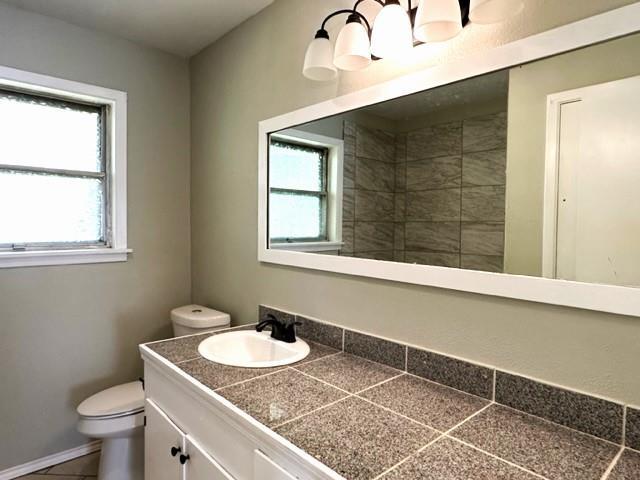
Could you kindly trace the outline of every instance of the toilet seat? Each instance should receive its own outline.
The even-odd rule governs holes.
[[[133,416],[144,411],[144,390],[140,381],[136,381],[115,386],[102,391],[95,394],[85,400],[77,407],[77,411],[81,419],[92,420],[103,420],[114,419],[122,417]]]
[[[79,432],[91,438],[102,438],[100,439],[110,438],[127,437],[135,434],[137,429],[142,434],[144,423],[144,410],[139,413],[123,415],[116,417],[80,417],[77,428]]]

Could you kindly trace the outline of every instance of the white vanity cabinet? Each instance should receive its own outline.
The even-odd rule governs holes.
[[[145,412],[147,419],[145,434],[145,480],[235,480],[229,474],[192,439],[172,422],[170,418],[151,401],[147,399],[145,403]]]
[[[291,444],[271,430],[151,350],[142,345],[141,350],[145,365],[146,426],[145,431],[145,480],[345,480],[341,476],[311,456]]]

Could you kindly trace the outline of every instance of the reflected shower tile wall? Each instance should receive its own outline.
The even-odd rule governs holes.
[[[407,161],[412,161],[443,156],[458,155],[462,154],[462,126],[460,121],[431,126],[407,133]]]
[[[356,221],[393,221],[395,212],[394,195],[392,192],[384,192],[361,190],[356,190],[355,207],[355,217]]]
[[[504,195],[506,160],[506,112],[435,125],[409,132],[396,134],[362,126],[350,121],[344,122],[345,156],[345,196],[343,216],[344,255],[491,271],[501,271],[503,267],[504,233]]]
[[[343,188],[343,222],[353,222],[355,219],[355,190],[351,189]]]
[[[452,253],[459,254],[460,250],[460,222],[406,222],[405,229],[405,248],[407,252],[411,251],[436,252]]]
[[[472,152],[476,152],[500,149],[506,149],[507,135],[507,117],[506,113],[493,114],[475,117],[463,121],[463,150],[465,153]]]
[[[377,252],[384,251],[393,252],[394,234],[394,223],[380,222],[359,222],[355,223],[355,233],[354,252],[358,257],[361,252]]]
[[[390,192],[394,192],[395,188],[395,164],[374,160],[364,157],[356,157],[355,183],[356,189]]]
[[[464,153],[462,163],[462,186],[481,186],[502,185],[506,185],[506,149],[466,153]]]
[[[504,222],[505,214],[505,186],[489,186],[487,187],[470,187],[462,189],[462,221],[489,222]]]
[[[500,223],[482,222],[478,223],[472,222],[463,222],[461,233],[461,250],[463,254],[487,255],[500,256],[504,253],[504,223]]]
[[[470,255],[462,254],[461,257],[461,268],[471,270],[477,270],[489,272],[500,273],[503,271],[503,256]]]
[[[345,120],[344,127],[345,151],[353,152],[353,169],[347,174],[348,180],[345,185],[353,186],[353,190],[346,191],[346,195],[352,195],[347,201],[343,210],[343,231],[352,234],[351,240],[347,237],[342,239],[346,246],[341,250],[341,254],[365,258],[374,258],[388,260],[394,260],[394,241],[396,209],[395,193],[396,189],[396,174],[399,182],[403,174],[396,163],[396,135],[379,129],[368,128]]]
[[[460,268],[460,255],[457,253],[452,254],[448,253],[442,253],[420,252],[410,251],[406,250],[404,258],[405,263],[410,263],[435,266],[454,268]]]
[[[394,134],[377,129],[373,129],[357,125],[356,128],[356,156],[387,162],[395,163],[395,138]]]
[[[456,189],[429,190],[418,192],[408,192],[406,195],[407,199],[406,204],[406,217],[407,221],[460,221],[460,188]]]
[[[457,156],[445,156],[414,161],[407,163],[407,176],[406,187],[407,191],[419,191],[424,190],[460,187],[461,183],[462,169],[462,163],[461,158],[458,154]]]

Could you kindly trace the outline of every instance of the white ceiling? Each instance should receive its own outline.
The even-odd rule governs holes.
[[[76,25],[108,33],[185,57],[192,56],[223,35],[273,2],[273,0],[0,0],[4,3],[20,8],[63,20]]]

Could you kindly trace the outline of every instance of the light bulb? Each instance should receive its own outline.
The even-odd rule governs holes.
[[[333,63],[333,49],[328,34],[325,29],[320,29],[308,47],[305,56],[303,71],[303,75],[307,78],[317,81],[328,81],[337,77],[337,70]]]
[[[524,6],[523,0],[471,0],[469,17],[472,22],[479,24],[488,24],[497,23],[502,21],[521,12]]]
[[[415,23],[414,34],[417,39],[425,43],[432,42],[440,42],[448,40],[459,34],[462,30],[462,24],[460,6],[458,0],[421,0],[418,6]]]
[[[371,43],[371,53],[380,58],[389,58],[401,56],[413,47],[413,38],[410,19],[406,11],[402,8],[397,0],[387,0],[384,7],[377,16],[374,22]]]
[[[336,41],[334,57],[334,65],[343,70],[351,71],[364,69],[371,63],[370,42],[367,30],[362,24],[358,14],[353,14],[349,16],[346,24],[341,30]]]

